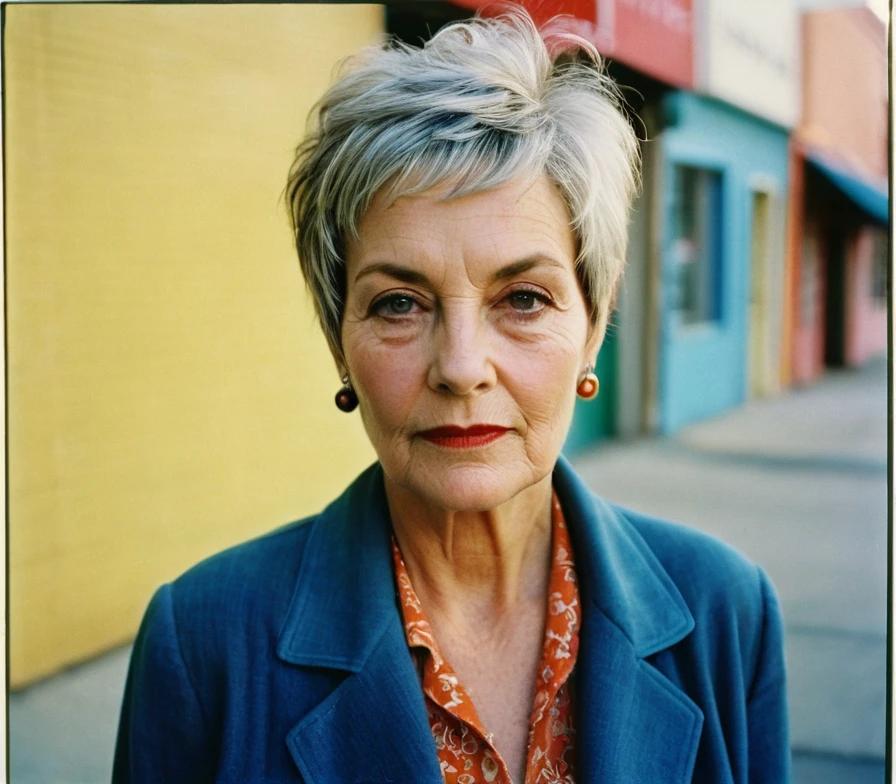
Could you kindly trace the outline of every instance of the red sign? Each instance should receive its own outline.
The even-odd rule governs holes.
[[[598,0],[601,13],[612,8],[615,17],[613,25],[613,42],[607,55],[658,79],[683,88],[692,88],[694,83],[693,52],[693,0]]]
[[[568,15],[563,27],[592,41],[602,54],[666,83],[685,88],[693,88],[693,0],[516,0],[530,12],[537,23],[542,24],[558,14]],[[501,10],[494,0],[454,0],[455,4],[480,11],[487,16]]]

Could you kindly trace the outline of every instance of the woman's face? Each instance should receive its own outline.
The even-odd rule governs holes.
[[[518,179],[492,190],[442,201],[442,188],[388,202],[376,196],[347,249],[347,298],[342,328],[342,343],[348,372],[359,399],[363,422],[388,479],[428,504],[454,511],[490,510],[551,473],[570,424],[577,381],[598,350],[574,266],[576,247],[566,206],[551,180],[543,177]]]

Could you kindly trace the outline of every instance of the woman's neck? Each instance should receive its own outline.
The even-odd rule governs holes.
[[[417,496],[386,479],[386,492],[395,534],[413,585],[428,614],[436,613],[455,625],[488,626],[524,607],[544,603],[549,570],[551,527],[551,479],[549,475],[494,509],[486,511],[457,511],[433,508]]]

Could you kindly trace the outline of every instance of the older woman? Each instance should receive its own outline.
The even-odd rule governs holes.
[[[356,58],[320,104],[318,129],[300,149],[288,186],[302,268],[343,381],[335,402],[346,412],[357,406],[379,460],[322,513],[214,557],[158,591],[141,626],[129,672],[115,764],[115,781],[166,782],[581,782],[651,784],[787,781],[788,761],[780,614],[763,572],[725,546],[701,534],[614,507],[593,496],[560,455],[577,396],[593,397],[599,386],[593,371],[625,255],[627,213],[637,179],[637,143],[596,54],[586,42],[561,35],[555,59],[527,16],[519,13],[447,27],[421,49],[400,46],[371,50]]]

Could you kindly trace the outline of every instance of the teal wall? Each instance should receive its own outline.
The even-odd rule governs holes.
[[[595,371],[600,381],[600,389],[597,397],[589,401],[577,399],[573,420],[564,448],[567,455],[582,451],[615,433],[615,416],[617,400],[617,340],[614,325],[608,327],[604,341],[599,353]]]
[[[747,312],[750,275],[751,193],[757,181],[774,188],[780,196],[778,204],[786,204],[788,161],[788,131],[716,100],[680,91],[664,96],[663,109],[666,125],[660,137],[663,158],[662,299],[659,387],[660,430],[668,434],[687,424],[716,414],[744,402],[747,390]],[[676,164],[712,169],[721,175],[720,298],[720,319],[693,325],[681,324],[679,313],[672,308],[670,285],[674,278],[671,229],[673,200],[671,189]],[[783,279],[771,285],[783,286]]]

